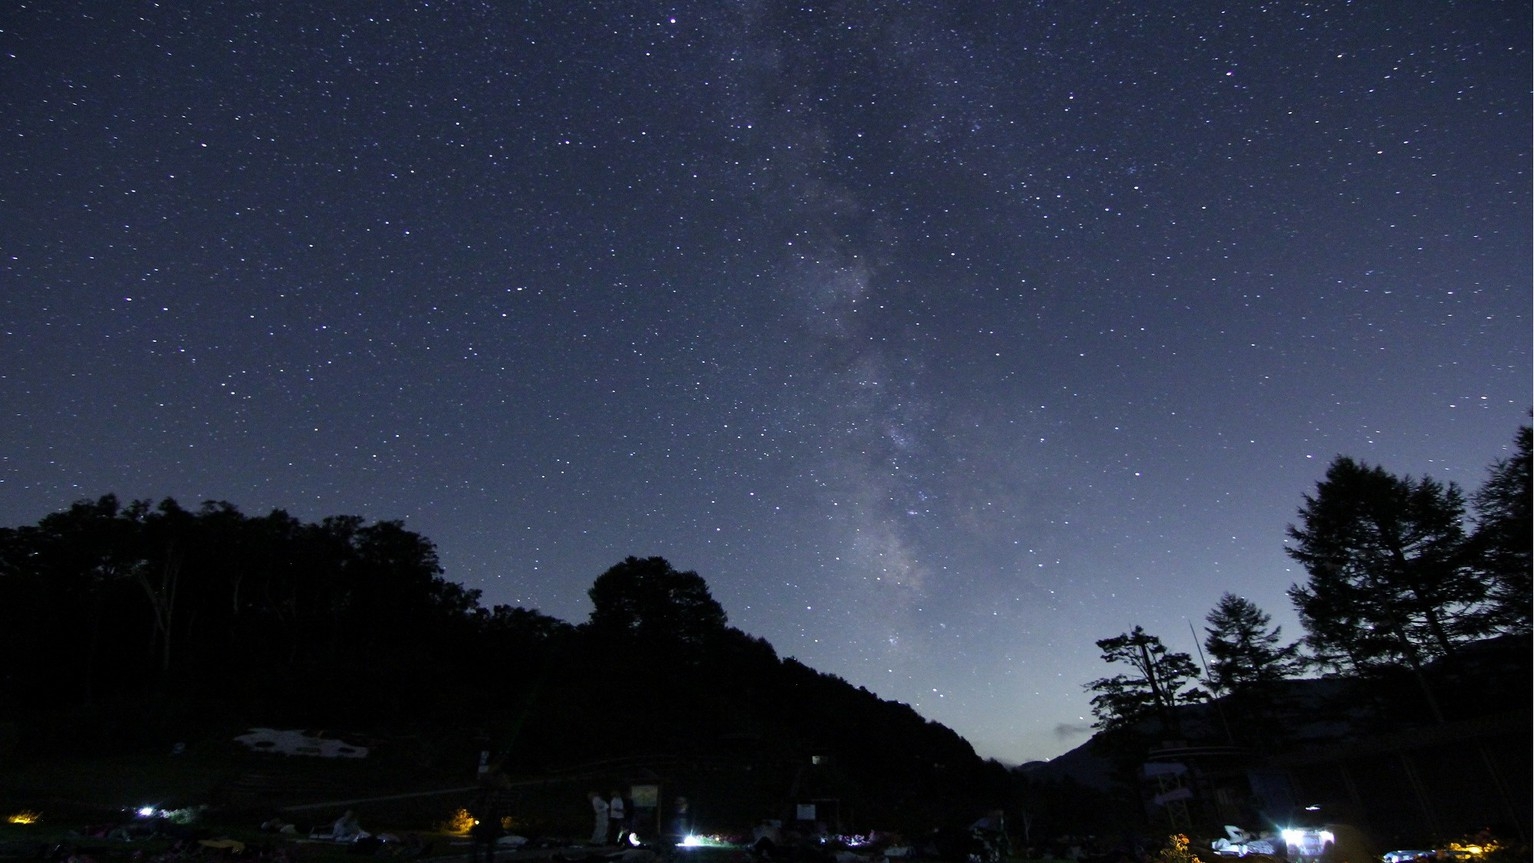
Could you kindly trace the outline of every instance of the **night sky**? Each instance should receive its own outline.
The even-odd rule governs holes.
[[[802,661],[956,729],[984,755],[1011,762],[1056,756],[1088,738],[1088,683],[1110,673],[1093,642],[1139,625],[1197,658],[1192,633],[1225,590],[1245,595],[1299,637],[1284,589],[1305,576],[1284,554],[1285,529],[1335,454],[1477,488],[1531,409],[1530,10],[1528,2],[564,2],[6,2],[0,27],[0,525],[29,524],[84,497],[227,499],[247,513],[398,519],[436,543],[448,578],[508,603],[583,622],[593,579],[626,556],[659,556],[702,575],[734,625]]]

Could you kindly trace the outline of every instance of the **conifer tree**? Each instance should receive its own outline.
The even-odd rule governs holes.
[[[1131,632],[1096,641],[1105,662],[1127,666],[1133,671],[1099,679],[1088,684],[1086,688],[1095,693],[1091,700],[1092,710],[1097,719],[1095,726],[1106,731],[1130,730],[1149,719],[1159,720],[1162,729],[1174,735],[1181,734],[1176,708],[1180,704],[1202,700],[1203,691],[1188,686],[1197,676],[1197,667],[1187,653],[1169,651],[1159,638],[1136,626]]]
[[[1431,659],[1452,654],[1458,644],[1486,633],[1485,584],[1465,561],[1464,496],[1455,484],[1393,475],[1382,469],[1339,456],[1299,511],[1301,523],[1287,528],[1293,544],[1285,550],[1310,574],[1306,584],[1291,586],[1288,592],[1307,631],[1305,642],[1320,663],[1358,672],[1402,663],[1415,669]]]
[[[1297,671],[1297,644],[1281,645],[1282,627],[1271,627],[1271,616],[1247,599],[1227,592],[1206,617],[1206,638],[1203,645],[1211,662],[1207,684],[1217,693],[1246,690],[1267,685],[1291,676]]]
[[[1474,497],[1476,523],[1472,544],[1476,565],[1487,582],[1493,623],[1500,631],[1526,633],[1531,629],[1531,571],[1534,567],[1534,528],[1530,512],[1531,482],[1531,428],[1523,425],[1517,433],[1515,454],[1492,464],[1487,481]]]

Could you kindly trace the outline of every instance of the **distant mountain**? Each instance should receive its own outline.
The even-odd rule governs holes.
[[[1093,788],[1107,790],[1113,783],[1111,764],[1107,759],[1093,751],[1095,738],[1049,761],[1027,763],[1018,768],[1019,773],[1031,779],[1047,781],[1069,780]]]

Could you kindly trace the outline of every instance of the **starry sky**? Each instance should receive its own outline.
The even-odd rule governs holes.
[[[954,728],[985,756],[1013,762],[1057,756],[1088,739],[1087,682],[1110,673],[1093,642],[1139,625],[1196,657],[1192,631],[1226,590],[1249,597],[1298,638],[1284,589],[1305,577],[1284,555],[1284,529],[1335,454],[1476,488],[1531,406],[1530,4],[1511,2],[772,2],[122,2],[6,2],[0,31],[0,525],[29,524],[84,497],[227,499],[245,512],[397,519],[436,542],[448,579],[483,591],[482,604],[516,604],[581,623],[594,578],[627,555],[658,556],[703,576],[733,624],[808,664]]]

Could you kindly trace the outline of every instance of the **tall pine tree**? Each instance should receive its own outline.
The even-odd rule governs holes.
[[[1298,670],[1297,644],[1281,645],[1281,627],[1271,626],[1271,616],[1247,599],[1227,592],[1206,617],[1204,648],[1210,660],[1208,684],[1216,693],[1224,694],[1268,685],[1291,676]]]
[[[1431,659],[1452,654],[1458,644],[1486,633],[1485,601],[1486,584],[1465,561],[1464,496],[1455,484],[1442,484],[1430,478],[1397,477],[1380,468],[1338,456],[1299,512],[1301,522],[1287,529],[1293,544],[1285,550],[1310,574],[1307,583],[1290,587],[1289,594],[1308,632],[1305,641],[1322,663],[1359,672],[1382,666],[1406,664],[1416,669]]]
[[[1148,720],[1158,720],[1162,729],[1174,736],[1180,736],[1181,730],[1176,707],[1180,704],[1202,700],[1203,692],[1189,686],[1197,674],[1197,667],[1187,653],[1170,651],[1159,638],[1136,626],[1131,632],[1096,641],[1105,662],[1129,667],[1132,673],[1123,673],[1094,681],[1086,687],[1096,694],[1091,698],[1092,710],[1097,718],[1096,727],[1109,731],[1131,730]]]
[[[1531,628],[1531,574],[1534,544],[1534,531],[1530,511],[1531,483],[1531,428],[1523,425],[1517,433],[1515,455],[1492,464],[1487,481],[1475,495],[1476,525],[1472,540],[1475,564],[1488,583],[1492,620],[1497,629],[1507,632],[1528,633]]]

